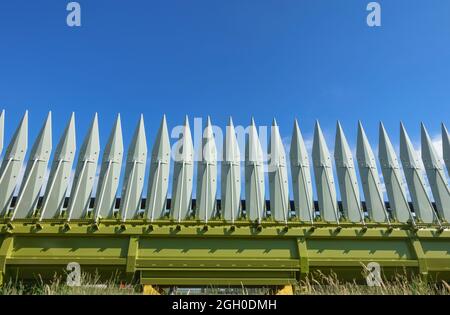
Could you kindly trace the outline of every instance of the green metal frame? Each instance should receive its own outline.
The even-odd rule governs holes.
[[[325,273],[332,271],[344,279],[364,281],[364,266],[371,262],[379,263],[385,276],[389,277],[405,270],[432,280],[450,280],[450,229],[440,229],[436,226],[422,226],[418,230],[406,224],[393,224],[389,226],[369,223],[365,226],[351,223],[329,224],[318,222],[313,225],[300,222],[288,222],[285,226],[266,220],[259,225],[240,220],[233,225],[220,221],[211,221],[206,225],[197,221],[184,221],[180,224],[167,220],[156,221],[150,224],[142,220],[129,221],[124,223],[114,220],[105,220],[95,224],[90,221],[71,221],[70,225],[61,220],[37,223],[33,219],[0,223],[0,277],[3,282],[5,277],[17,277],[21,279],[51,278],[56,273],[62,273],[69,262],[78,262],[84,272],[96,272],[105,277],[117,274],[124,279],[138,278],[141,284],[164,285],[282,285],[296,282],[319,270]]]

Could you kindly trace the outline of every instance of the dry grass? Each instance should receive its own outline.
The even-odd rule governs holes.
[[[325,275],[319,272],[315,274],[312,278],[300,282],[295,291],[296,294],[317,295],[450,295],[450,286],[447,282],[443,281],[435,283],[428,283],[418,276],[409,277],[399,274],[393,280],[387,281],[383,281],[379,287],[371,287],[353,282],[341,282],[336,275]]]
[[[300,282],[294,287],[295,294],[310,295],[450,295],[450,285],[443,281],[436,283],[428,283],[424,281],[419,277],[408,278],[404,275],[398,275],[393,281],[384,281],[380,287],[371,287],[353,282],[346,282],[340,281],[336,275],[325,275],[319,272],[310,278]],[[0,289],[0,295],[117,295],[127,295],[142,294],[142,289],[140,285],[122,285],[113,279],[106,282],[100,282],[99,277],[84,274],[82,277],[82,286],[78,287],[71,287],[66,285],[65,279],[56,277],[51,281],[37,281],[33,283],[23,283],[19,281],[10,281],[6,283]],[[242,286],[237,288],[229,288],[207,287],[200,289],[186,289],[175,292],[175,294],[186,294],[190,295],[203,294],[213,294],[217,295],[226,294],[242,295],[255,294],[261,295],[275,293],[272,289],[267,287],[253,288],[249,288]]]
[[[56,277],[50,281],[45,281],[40,280],[33,283],[24,283],[20,281],[10,281],[4,284],[0,289],[0,294],[3,295],[79,295],[125,295],[140,294],[140,286],[128,285],[119,284],[114,278],[105,282],[101,282],[98,276],[83,274],[81,280],[82,286],[76,287],[68,286],[64,278]]]

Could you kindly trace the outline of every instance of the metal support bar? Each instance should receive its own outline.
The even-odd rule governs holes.
[[[309,272],[309,267],[308,252],[307,248],[306,239],[304,238],[297,238],[297,245],[299,257],[300,265],[300,280],[304,279]]]
[[[136,265],[136,259],[138,254],[139,238],[140,237],[135,236],[131,236],[129,239],[128,252],[127,251],[126,269],[126,273],[131,275],[134,274]]]
[[[428,277],[428,266],[425,254],[420,241],[417,237],[411,237],[410,239],[412,246],[413,249],[418,261],[419,267],[419,271],[422,277],[425,279]]]
[[[3,240],[3,241],[0,247],[0,286],[4,285],[3,284],[6,268],[6,260],[9,256],[11,252],[13,243],[13,237],[6,236]]]

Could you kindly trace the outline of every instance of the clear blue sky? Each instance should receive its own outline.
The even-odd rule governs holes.
[[[224,126],[229,115],[233,116],[236,124],[247,124],[253,114],[258,124],[270,124],[273,117],[277,118],[283,137],[290,136],[294,117],[298,117],[305,137],[311,137],[315,119],[319,119],[330,140],[334,140],[335,120],[341,120],[351,145],[355,145],[357,120],[361,119],[374,147],[378,142],[378,120],[384,122],[394,142],[398,143],[399,121],[403,120],[412,138],[419,140],[419,121],[424,121],[432,135],[438,135],[440,122],[450,123],[450,0],[379,0],[382,7],[382,27],[370,29],[366,24],[368,0],[170,0],[150,1],[80,0],[82,11],[82,27],[70,29],[66,24],[67,0],[17,0],[0,2],[0,106],[6,110],[6,142],[8,142],[24,110],[30,109],[30,143],[34,139],[48,111],[53,110],[54,144],[58,140],[71,111],[76,111],[77,137],[80,144],[95,111],[99,112],[102,147],[105,143],[116,114],[121,112],[126,148],[140,113],[145,115],[148,142],[151,147],[162,114],[167,113],[169,128],[181,123],[185,114],[194,117],[211,115],[214,124]]]

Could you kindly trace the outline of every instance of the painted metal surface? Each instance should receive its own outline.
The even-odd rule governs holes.
[[[147,154],[147,146],[143,117],[139,121],[128,149],[118,216],[113,215],[121,173],[124,150],[120,115],[116,121],[102,154],[98,186],[94,187],[100,151],[97,114],[80,149],[70,194],[67,196],[76,149],[75,119],[72,115],[56,148],[47,184],[44,177],[51,152],[51,116],[47,118],[30,152],[18,195],[14,194],[27,150],[28,116],[26,112],[7,148],[0,170],[0,281],[13,276],[31,280],[38,272],[44,279],[50,278],[70,262],[79,262],[84,270],[106,274],[118,270],[126,279],[137,278],[144,284],[173,285],[279,285],[298,281],[314,271],[333,272],[341,277],[363,281],[361,264],[377,261],[387,276],[406,270],[433,279],[450,280],[450,268],[447,177],[440,159],[424,126],[422,126],[422,158],[426,174],[403,125],[400,129],[400,148],[401,170],[394,147],[384,127],[380,123],[378,155],[388,199],[384,199],[375,157],[361,124],[359,124],[356,153],[365,200],[360,194],[352,152],[341,125],[337,122],[334,155],[343,215],[341,220],[333,174],[332,158],[319,123],[315,126],[312,153],[318,207],[315,209],[308,149],[296,120],[288,156],[285,151],[280,129],[275,120],[272,124],[266,162],[256,124],[252,118],[245,144],[245,165],[241,165],[241,156],[236,130],[230,118],[223,145],[223,161],[218,161],[217,141],[209,118],[204,131],[200,149],[202,158],[196,162],[189,122],[186,118],[172,156],[167,120],[163,118],[153,145],[145,209],[141,209]],[[448,163],[450,144],[447,130],[442,126],[444,162]],[[192,208],[193,176],[195,166],[197,172],[196,205]],[[168,196],[171,159],[174,163],[172,195]],[[4,111],[0,116],[0,153],[4,134]],[[220,163],[220,203],[216,201],[218,169]],[[245,173],[245,195],[241,194],[241,166]],[[289,198],[289,164],[292,182],[293,202]],[[435,201],[434,205],[427,191],[426,177]],[[266,200],[265,185],[269,186],[269,201]],[[402,171],[407,181],[407,188],[402,183]],[[40,193],[45,184],[45,191],[41,201]],[[245,208],[241,209],[241,200],[245,198]],[[265,182],[265,167],[270,181]],[[411,209],[408,202],[408,191],[412,202]],[[320,211],[320,217],[315,217],[315,210]],[[91,200],[94,188],[97,196]],[[65,210],[66,196],[70,200]],[[368,209],[361,208],[362,200]]]
[[[217,150],[211,122],[210,118],[208,116],[206,127],[203,133],[202,142],[200,147],[199,158],[197,165],[197,193],[195,214],[196,218],[204,222],[207,222],[213,218],[216,214],[217,175]]]
[[[450,171],[450,136],[446,127],[444,124],[441,124],[442,134],[442,144],[443,156],[444,160],[447,170],[448,174]]]
[[[441,219],[450,222],[450,193],[446,177],[444,171],[441,159],[439,158],[424,124],[421,124],[421,130],[422,158],[423,162],[436,206],[438,212]]]
[[[265,213],[265,192],[264,169],[264,159],[263,152],[256,127],[254,119],[252,118],[246,142],[245,159],[245,200],[246,216],[248,220],[260,223]]]
[[[75,116],[73,112],[63,134],[56,148],[53,162],[51,168],[43,201],[43,205],[40,212],[39,220],[52,219],[60,216],[64,201],[68,190],[71,173],[76,151],[75,118]]]
[[[323,220],[327,222],[334,222],[339,223],[339,214],[332,165],[331,156],[322,131],[318,122],[316,122],[315,127],[312,154],[314,165],[314,170],[319,208]]]
[[[88,213],[91,196],[95,179],[100,149],[100,143],[98,125],[98,117],[96,112],[89,131],[81,147],[75,172],[75,174],[70,195],[70,199],[67,211],[67,220],[69,221],[73,219],[81,219],[86,217]]]
[[[122,130],[120,116],[119,114],[110,135],[106,146],[103,155],[94,207],[94,219],[97,220],[101,218],[113,217],[116,198],[121,172],[124,147],[123,148]]]
[[[6,150],[0,169],[0,218],[9,215],[9,209],[13,196],[14,190],[17,184],[18,179],[26,153],[28,144],[28,111],[26,111]]]
[[[279,128],[274,118],[271,130],[271,135],[269,145],[269,154],[270,158],[268,168],[269,175],[270,201],[271,216],[277,221],[286,223],[289,219],[290,214],[289,203],[289,194],[287,170],[287,165],[285,149],[281,138]]]
[[[141,208],[141,198],[144,182],[145,170],[147,159],[147,147],[144,123],[143,115],[141,115],[133,137],[132,141],[128,150],[123,189],[120,207],[120,215],[123,222],[127,220],[136,218]]]
[[[188,117],[186,117],[182,132],[179,139],[174,148],[174,171],[171,206],[171,216],[175,221],[180,222],[191,216],[192,201],[193,179],[194,157],[194,150]]]
[[[240,209],[241,201],[241,168],[240,166],[241,156],[232,119],[230,116],[226,129],[225,140],[223,143],[223,159],[221,165],[221,214],[222,218],[229,222],[234,223],[241,215],[241,207]]]
[[[400,172],[400,168],[396,153],[385,129],[382,123],[380,123],[379,130],[379,148],[378,153],[382,172],[391,210],[394,218],[400,222],[407,222],[409,221],[414,222],[414,218],[412,214],[406,197]]]
[[[374,155],[362,125],[359,121],[358,126],[357,147],[356,154],[358,162],[360,175],[364,193],[366,206],[370,219],[376,222],[384,222],[389,223],[390,221],[385,205],[381,189],[381,183]]]
[[[296,217],[303,221],[314,222],[314,205],[312,184],[309,158],[307,149],[297,121],[296,119],[294,123],[294,128],[291,140],[290,153],[290,158],[292,182]]]
[[[21,187],[18,196],[17,201],[11,216],[11,220],[24,218],[32,216],[36,210],[39,194],[44,183],[46,171],[52,148],[51,125],[51,114],[50,112],[31,150],[29,159],[25,171]]]
[[[171,151],[168,129],[165,115],[164,115],[153,146],[151,160],[147,197],[146,206],[146,218],[152,222],[156,219],[162,218],[166,215],[167,197],[168,192]]]
[[[437,220],[434,209],[426,190],[424,182],[423,169],[414,148],[403,124],[399,125],[401,130],[400,137],[400,156],[402,163],[405,176],[408,186],[413,205],[415,216],[421,221],[425,223],[432,223]]]
[[[364,223],[364,217],[359,192],[359,188],[356,176],[356,172],[353,159],[353,156],[342,128],[341,124],[337,121],[335,146],[334,153],[335,159],[342,203],[342,206],[345,218],[351,222],[360,222]]]

